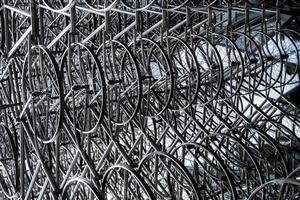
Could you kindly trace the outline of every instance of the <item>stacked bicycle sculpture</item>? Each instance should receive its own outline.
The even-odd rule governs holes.
[[[229,0],[142,0],[138,1],[122,0],[1,0],[0,21],[0,179],[0,199],[97,199],[101,200],[120,199],[179,199],[296,199],[300,197],[300,108],[290,98],[290,94],[297,89],[299,82],[300,58],[299,7],[299,1]]]

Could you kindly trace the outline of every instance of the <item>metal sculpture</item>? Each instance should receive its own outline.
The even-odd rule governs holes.
[[[299,16],[300,6],[298,1],[236,0],[143,0],[139,1],[119,0],[20,0],[2,0],[0,4],[0,167],[0,199],[51,199],[55,200],[62,199],[152,199],[297,199],[300,195],[300,112],[299,105],[290,95],[299,89],[300,49]]]

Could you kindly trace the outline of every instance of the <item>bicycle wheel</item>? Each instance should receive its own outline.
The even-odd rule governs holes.
[[[260,31],[257,31],[253,30],[250,34],[249,36],[253,38],[260,49],[261,49],[264,60],[265,66],[265,72],[260,87],[258,87],[258,90],[267,90],[275,86],[279,81],[281,77],[283,69],[283,59],[282,52],[280,48],[278,43],[269,35]]]
[[[238,47],[233,41],[233,40],[226,36],[219,34],[214,33],[212,34],[213,38],[213,43],[219,52],[220,56],[221,54],[221,59],[223,63],[224,71],[223,80],[224,80],[222,89],[221,90],[218,100],[222,100],[229,99],[234,96],[238,93],[242,84],[244,80],[245,67],[243,58],[241,53]]]
[[[63,118],[63,91],[61,81],[60,82],[61,77],[59,73],[58,65],[55,60],[51,52],[44,46],[39,45],[31,47],[30,57],[27,53],[24,64],[22,74],[22,83],[23,97],[25,104],[23,110],[23,115],[26,115],[26,121],[41,142],[46,143],[53,142],[57,136],[61,127]]]
[[[96,131],[102,120],[104,113],[104,108],[106,104],[106,84],[104,78],[104,74],[100,65],[100,63],[95,54],[86,46],[80,43],[74,43],[64,52],[61,63],[61,71],[65,76],[64,80],[65,94],[64,100],[66,107],[66,115],[72,125],[81,133],[86,134]]]
[[[259,47],[254,40],[247,35],[243,33],[237,32],[232,32],[233,36],[234,36],[233,40],[241,52],[242,53],[245,64],[244,80],[242,83],[241,88],[239,92],[239,94],[243,95],[246,94],[254,93],[260,85],[261,81],[263,80],[264,72],[265,69],[263,55]]]
[[[223,84],[223,74],[224,76],[223,67],[223,63],[220,55],[216,47],[212,43],[211,41],[204,37],[195,35],[193,38],[193,42],[192,47],[194,51],[199,64],[200,70],[200,88],[197,97],[197,105],[203,105],[207,104],[216,99],[219,94]]]
[[[174,92],[173,99],[171,102],[171,110],[183,110],[187,108],[193,104],[198,94],[199,89],[200,75],[200,69],[198,61],[194,52],[192,48],[185,42],[179,38],[174,36],[170,36],[165,40],[169,40],[171,45],[170,55],[169,55],[174,73]]]
[[[268,35],[272,36],[277,43],[280,49],[281,49],[283,66],[282,73],[280,79],[278,80],[278,84],[280,84],[284,86],[289,84],[295,77],[298,73],[298,69],[300,65],[299,52],[299,50],[294,40],[289,36],[287,31],[271,31]]]
[[[142,78],[143,93],[143,97],[141,107],[141,113],[146,117],[154,117],[159,115],[166,110],[170,103],[171,99],[173,95],[173,88],[174,82],[173,73],[170,62],[167,55],[163,49],[157,43],[149,39],[143,38],[138,40],[135,46],[136,50],[135,55],[139,64],[140,69]]]
[[[287,73],[291,78],[294,77],[292,81],[290,82],[291,84],[295,81],[296,83],[297,79],[293,74],[297,75],[299,71],[300,65],[299,60],[300,62],[300,43],[298,42],[300,35],[297,31],[290,29],[282,29],[281,32],[283,32],[289,39],[291,43],[293,43],[293,48],[287,50],[289,57],[292,57],[292,61],[290,62],[285,63],[285,69]],[[296,50],[297,51],[292,51],[292,50]],[[294,47],[295,45],[296,47],[295,49]]]
[[[98,49],[97,54],[103,67],[108,85],[107,91],[108,95],[107,104],[107,116],[109,120],[117,125],[123,125],[131,121],[136,114],[140,108],[142,96],[142,92],[141,75],[139,67],[135,57],[131,52],[127,46],[120,42],[115,40],[113,40],[103,45]]]

